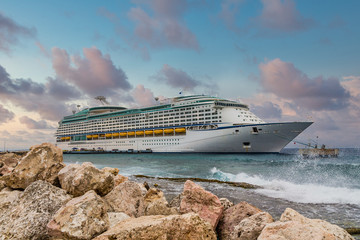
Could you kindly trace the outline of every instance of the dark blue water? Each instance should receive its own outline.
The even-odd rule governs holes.
[[[115,167],[120,169],[120,175],[131,176],[140,174],[156,177],[191,177],[222,180],[226,181],[245,182],[262,186],[264,189],[250,190],[245,190],[222,184],[214,184],[200,183],[206,188],[219,196],[227,197],[235,202],[245,200],[272,213],[276,218],[287,207],[292,207],[309,217],[316,218],[322,218],[343,226],[360,227],[360,149],[341,149],[339,157],[335,158],[325,158],[305,159],[298,155],[296,149],[286,149],[280,154],[150,154],[78,154],[64,155],[64,163],[74,163],[91,162],[99,168],[108,167]],[[182,184],[156,180],[162,184],[164,192],[173,193],[178,193],[182,191]]]

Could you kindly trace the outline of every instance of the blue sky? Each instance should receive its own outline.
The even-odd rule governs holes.
[[[319,136],[319,141],[331,146],[358,147],[360,127],[360,75],[359,70],[360,54],[359,1],[259,0],[188,1],[184,0],[82,1],[18,1],[2,0],[0,12],[0,140],[6,142],[8,148],[26,148],[35,143],[51,141],[58,121],[78,104],[84,107],[94,105],[93,97],[104,94],[113,104],[134,107],[152,104],[154,97],[175,97],[181,89],[185,94],[210,94],[232,99],[238,99],[250,105],[251,109],[267,122],[312,120],[316,123],[298,139],[304,141]]]

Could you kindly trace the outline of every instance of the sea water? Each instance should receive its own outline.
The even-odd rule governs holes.
[[[156,183],[167,196],[172,197],[182,192],[183,183],[181,183],[158,179],[155,177],[180,178],[192,178],[215,179],[223,181],[244,182],[261,186],[261,189],[244,189],[224,184],[216,183],[198,182],[205,188],[220,197],[226,197],[236,203],[246,201],[273,215],[277,219],[287,207],[291,207],[307,217],[324,219],[344,227],[360,227],[360,149],[341,149],[338,158],[315,158],[307,159],[297,154],[297,149],[285,149],[279,154],[158,154],[154,153],[138,154],[65,154],[64,163],[73,163],[92,162],[97,168],[110,167],[117,167],[122,175],[128,176],[135,181],[146,181],[151,184]],[[156,178],[135,178],[134,175],[144,175]]]

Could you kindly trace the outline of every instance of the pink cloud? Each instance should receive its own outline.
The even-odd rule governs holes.
[[[292,0],[261,0],[264,7],[261,15],[257,17],[256,21],[262,28],[272,30],[287,32],[305,30],[312,26],[314,24],[314,20],[303,17],[297,10],[295,6],[295,2]]]
[[[148,106],[152,105],[156,103],[153,93],[150,89],[146,88],[142,85],[138,85],[133,89],[131,94],[137,104],[141,106]]]
[[[13,119],[15,115],[14,114],[14,113],[5,108],[0,104],[0,124],[7,122]]]
[[[106,95],[104,96],[114,95],[116,90],[130,90],[131,86],[124,71],[120,67],[116,67],[113,63],[109,55],[103,55],[100,50],[94,47],[92,48],[83,48],[84,58],[78,55],[72,56],[70,57],[66,50],[60,49],[56,47],[52,49],[52,59],[53,67],[58,77],[59,77],[70,83],[75,85],[80,89],[90,95]]]
[[[266,63],[261,63],[259,67],[261,75],[261,83],[265,90],[283,98],[294,100],[299,105],[306,108],[314,110],[334,110],[343,108],[347,106],[350,95],[348,91],[341,86],[339,79],[333,78],[326,79],[322,77],[310,78],[305,74],[296,68],[292,63],[284,62],[279,59],[275,59]]]
[[[24,116],[19,118],[20,123],[24,124],[30,129],[53,129],[53,127],[49,125],[48,124],[45,120],[36,121],[31,118],[27,117],[28,116]]]

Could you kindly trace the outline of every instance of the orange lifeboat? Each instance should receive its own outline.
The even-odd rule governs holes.
[[[99,137],[96,133],[95,135],[92,135],[93,140],[94,139],[97,139]]]
[[[163,133],[163,130],[161,129],[156,129],[158,130],[154,130],[154,133],[158,135]]]
[[[134,136],[135,134],[135,132],[133,130],[132,132],[128,132],[128,136]]]
[[[176,128],[175,131],[177,133],[185,133],[186,132],[186,128]]]
[[[112,136],[112,134],[111,133],[107,133],[106,135],[105,133],[106,138],[111,138]]]
[[[144,131],[136,131],[136,135],[139,136],[143,136],[144,135]]]
[[[119,133],[113,133],[112,136],[115,137],[119,137]]]
[[[91,139],[92,137],[92,135],[87,135],[87,137],[86,135],[87,139]]]
[[[174,132],[174,129],[170,128],[169,129],[165,129],[164,132],[166,134],[170,134]]]
[[[152,130],[146,130],[145,133],[147,135],[152,135],[154,131]]]
[[[127,132],[120,132],[119,136],[120,135],[122,137],[126,137],[127,136]]]

